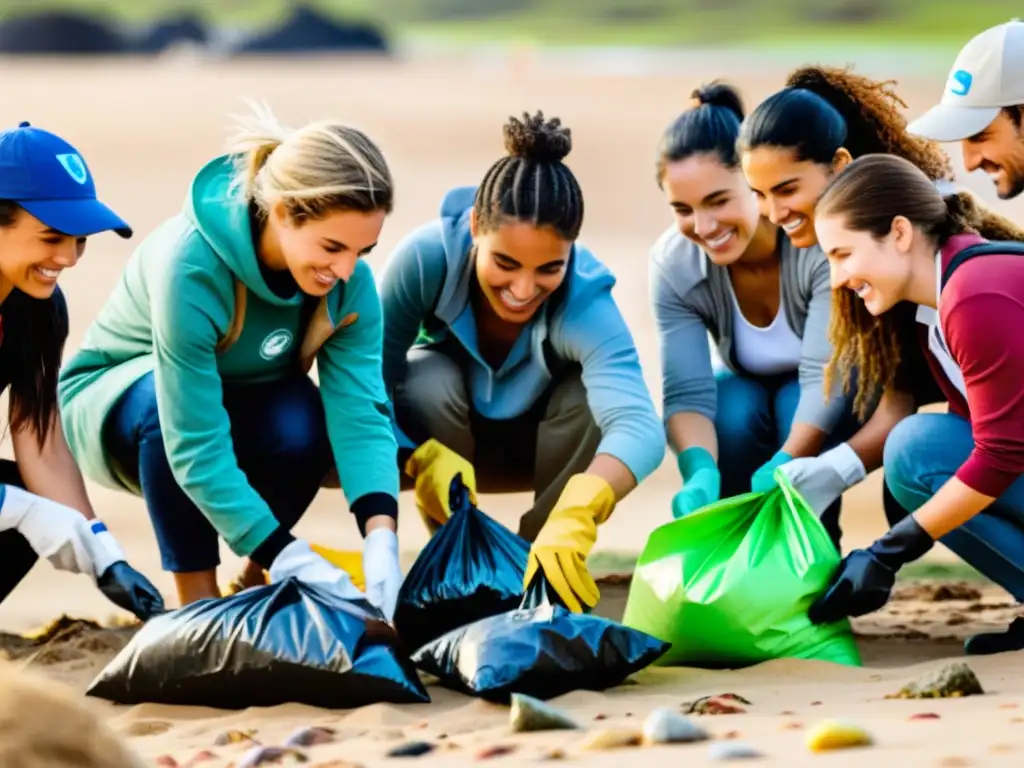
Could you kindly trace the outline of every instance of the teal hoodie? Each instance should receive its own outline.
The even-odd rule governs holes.
[[[247,202],[229,189],[233,170],[227,155],[205,165],[194,178],[182,212],[163,223],[140,244],[129,260],[119,282],[88,331],[81,348],[61,372],[59,390],[63,424],[73,454],[86,476],[107,487],[123,488],[111,470],[101,437],[105,418],[127,388],[153,370],[165,449],[176,481],[210,520],[235,554],[247,557],[279,527],[268,505],[249,484],[233,453],[228,415],[222,404],[222,384],[271,381],[316,362],[329,436],[341,486],[350,505],[365,494],[384,493],[398,499],[397,445],[388,415],[388,401],[381,376],[382,326],[380,303],[372,270],[360,260],[352,276],[323,299],[307,328],[299,328],[304,294],[282,299],[265,284],[254,249]]]
[[[527,412],[554,380],[543,350],[548,346],[555,360],[579,363],[590,408],[603,436],[597,452],[608,454],[624,462],[639,483],[660,465],[665,451],[661,424],[645,382],[634,341],[611,293],[616,280],[610,270],[580,243],[574,244],[560,302],[552,305],[550,298],[528,323],[499,369],[493,369],[478,350],[476,322],[470,299],[475,272],[470,254],[472,243],[469,220],[476,190],[473,186],[452,189],[441,202],[440,217],[412,231],[395,247],[379,279],[385,324],[383,372],[389,394],[405,377],[407,353],[413,346],[455,340],[468,354],[467,385],[475,412],[489,419],[513,419]],[[395,429],[402,447],[413,447],[396,423]],[[425,341],[424,326],[430,326],[430,341]]]

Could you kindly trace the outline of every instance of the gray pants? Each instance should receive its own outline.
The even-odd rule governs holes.
[[[595,456],[602,435],[590,411],[578,366],[572,367],[554,381],[544,397],[528,412],[514,419],[499,421],[485,419],[472,410],[464,373],[456,361],[440,351],[417,349],[408,353],[408,371],[405,380],[395,388],[394,405],[399,425],[417,443],[432,437],[473,463],[479,493],[534,492],[534,506],[521,517],[518,534],[531,543],[548,517],[570,477],[586,470]],[[403,483],[409,487],[413,484],[403,473]]]

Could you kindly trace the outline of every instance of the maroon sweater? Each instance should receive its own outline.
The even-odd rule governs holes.
[[[942,292],[939,304],[939,318],[949,351],[962,373],[967,394],[966,400],[945,374],[924,340],[924,351],[932,372],[950,404],[950,411],[970,422],[974,443],[973,451],[956,473],[956,478],[985,496],[998,497],[1024,473],[1024,256],[991,254],[971,259],[959,266]],[[940,253],[943,270],[960,250],[986,240],[975,235],[961,235],[950,239]]]

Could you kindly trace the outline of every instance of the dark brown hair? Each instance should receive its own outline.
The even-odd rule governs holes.
[[[535,115],[523,114],[522,121],[512,116],[503,128],[506,154],[489,168],[476,192],[474,206],[481,231],[491,230],[508,220],[527,222],[539,227],[550,226],[565,240],[576,241],[582,226],[584,210],[582,191],[573,173],[563,161],[572,149],[571,132],[557,117],[547,120],[539,110]]]
[[[58,286],[51,297],[43,299],[34,298],[14,288],[0,305],[0,320],[2,327],[0,346],[0,391],[9,386],[10,427],[15,433],[31,427],[37,435],[40,445],[44,445],[51,429],[59,415],[57,386],[64,348],[69,331],[69,323],[66,302]],[[14,226],[22,211],[18,203],[0,199],[0,229]]]
[[[895,81],[876,81],[843,68],[816,66],[797,69],[787,79],[785,88],[760,103],[743,123],[739,139],[740,151],[746,151],[761,146],[791,148],[797,159],[831,165],[837,149],[846,148],[854,159],[870,153],[887,153],[903,157],[919,168],[932,180],[953,179],[950,160],[937,144],[908,134],[906,120],[898,108],[907,106],[893,89]]]
[[[726,168],[736,168],[739,164],[736,142],[744,115],[744,109],[741,97],[736,89],[725,83],[714,81],[691,92],[692,107],[679,114],[666,130],[659,143],[656,158],[656,179],[660,188],[668,164],[682,160],[697,154],[714,153]]]
[[[830,180],[817,203],[815,216],[840,215],[846,227],[881,239],[890,233],[894,217],[903,216],[939,246],[956,234],[976,233],[989,240],[1024,240],[1024,230],[984,206],[968,192],[962,191],[944,197],[929,178],[909,160],[889,154],[870,154],[858,158]],[[893,390],[907,337],[900,332],[912,319],[905,306],[899,306],[878,317],[871,315],[851,290],[834,290],[829,335],[834,351],[825,372],[825,389],[830,392],[837,371],[841,374],[845,391],[849,390],[852,370],[858,371],[858,390],[853,404],[859,416],[865,418],[873,394]]]

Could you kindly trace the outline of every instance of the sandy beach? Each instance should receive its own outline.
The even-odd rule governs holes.
[[[90,161],[101,195],[134,225],[138,240],[180,207],[193,171],[221,148],[230,115],[244,109],[243,96],[266,100],[284,121],[294,124],[326,116],[341,117],[365,129],[381,143],[397,179],[397,207],[370,262],[377,269],[406,230],[436,215],[440,197],[450,186],[475,183],[501,152],[501,126],[508,115],[541,108],[573,129],[574,149],[568,160],[583,184],[587,211],[582,238],[619,276],[615,294],[633,331],[651,391],[660,406],[659,360],[647,295],[647,249],[672,219],[653,178],[654,149],[660,133],[701,81],[722,76],[741,86],[749,107],[781,85],[789,68],[808,60],[696,53],[652,72],[498,50],[489,56],[380,62],[319,59],[281,63],[218,64],[183,55],[153,62],[6,62],[0,124],[28,121],[67,136]],[[866,758],[887,765],[1019,765],[1024,748],[1024,655],[969,659],[987,694],[962,700],[898,701],[884,699],[917,674],[962,656],[961,641],[967,634],[1005,626],[1017,609],[998,587],[906,583],[884,612],[854,622],[866,666],[859,669],[785,659],[734,672],[657,668],[639,673],[630,683],[605,694],[578,692],[554,701],[586,728],[635,727],[655,707],[679,708],[702,696],[733,691],[751,702],[745,713],[697,718],[719,740],[743,740],[764,754],[764,765],[861,765]],[[631,759],[704,762],[708,743],[620,752],[577,752],[583,732],[510,735],[507,709],[430,686],[431,705],[377,705],[345,713],[292,706],[234,712],[147,705],[129,708],[88,700],[152,765],[183,766],[207,749],[203,768],[236,765],[251,743],[215,744],[228,730],[249,731],[264,745],[280,743],[300,725],[335,728],[335,742],[305,749],[310,767],[383,765],[386,752],[402,742],[427,740],[437,747],[418,761],[427,766],[476,763],[480,749],[503,744],[514,750],[486,761],[502,765],[531,764],[558,748],[573,762],[610,766]],[[34,645],[20,636],[64,614],[108,623],[114,609],[85,578],[58,573],[44,562],[0,608],[0,649],[30,670],[81,691],[130,636],[131,629],[70,629],[49,642]],[[61,279],[71,312],[70,355],[118,277],[133,244],[111,235],[91,240],[84,260]],[[651,529],[669,519],[669,502],[680,481],[668,457],[660,469],[629,498],[602,529],[595,552],[640,552]],[[156,544],[141,499],[89,486],[95,507],[137,566],[172,600],[172,579],[160,570]],[[955,50],[922,63],[897,59],[859,63],[858,70],[896,79],[913,116],[938,96]],[[337,548],[359,548],[359,534],[338,490],[324,490],[295,532]],[[843,513],[844,548],[865,545],[884,529],[878,472],[846,496]],[[865,727],[876,740],[873,748],[813,756],[803,744],[808,728],[829,717],[849,719]],[[399,535],[406,566],[428,537],[406,493]],[[483,496],[480,507],[509,526],[529,504],[525,495]],[[996,208],[1022,221],[1024,201],[997,203],[986,178],[960,179]],[[621,616],[625,587],[605,585],[600,613]],[[220,582],[227,585],[240,561],[224,548]],[[952,554],[938,546],[928,557],[949,560]],[[909,720],[919,713],[936,713],[939,718]],[[957,148],[948,147],[958,168]]]

